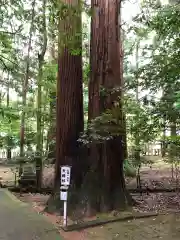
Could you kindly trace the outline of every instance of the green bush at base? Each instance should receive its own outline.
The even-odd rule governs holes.
[[[124,173],[126,177],[136,177],[136,169],[135,168],[129,160],[125,160],[124,163]]]

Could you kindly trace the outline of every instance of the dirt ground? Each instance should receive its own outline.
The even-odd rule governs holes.
[[[113,239],[122,240],[142,240],[146,239],[149,240],[160,239],[167,240],[171,239],[172,240],[176,240],[180,239],[180,213],[174,213],[171,211],[168,213],[154,217],[149,218],[132,220],[128,221],[111,223],[106,225],[101,226],[87,229],[80,231],[75,231],[66,233],[61,230],[59,230],[61,235],[67,240],[115,240]],[[46,200],[48,199],[48,195],[44,196],[39,194],[23,194],[22,197],[18,196],[22,201],[29,202],[35,210],[41,213],[44,207]],[[62,226],[62,218],[58,215],[53,215],[44,213],[51,222],[59,229],[59,227]],[[139,209],[134,209],[134,211],[142,210],[142,207],[139,207]],[[168,212],[166,208],[164,212]],[[124,213],[119,213],[120,215]]]
[[[141,176],[142,186],[146,185],[150,188],[174,188],[179,184],[180,186],[180,170],[175,171],[175,168],[174,171],[174,178],[172,181],[172,172],[171,165],[166,163],[161,160],[160,160],[150,166],[143,166],[141,169]],[[2,183],[10,185],[14,184],[15,175],[14,172],[15,166],[11,166],[9,167],[0,165],[0,176],[2,179]],[[45,165],[43,171],[43,179],[42,183],[43,187],[53,188],[54,176],[54,165]],[[136,178],[126,178],[127,187],[131,189],[135,189],[136,187]],[[178,177],[178,181],[176,181],[176,173]]]
[[[170,215],[165,215],[159,216],[155,218],[142,219],[138,219],[130,221],[122,222],[121,223],[117,222],[112,224],[110,224],[96,228],[90,229],[87,232],[87,234],[88,240],[115,240],[113,239],[122,240],[152,240],[157,239],[170,240],[176,240],[180,239],[180,215],[178,214],[168,214]]]
[[[64,238],[68,240],[72,239],[75,240],[89,240],[94,239],[103,240],[110,240],[114,239],[125,240],[141,240],[145,239],[149,240],[158,239],[173,240],[180,239],[180,212],[180,192],[162,193],[147,193],[141,194],[132,194],[137,203],[132,210],[136,212],[156,212],[165,214],[154,218],[139,219],[123,222],[118,222],[77,232],[64,233]],[[141,170],[141,176],[142,184],[152,189],[155,188],[173,188],[179,186],[179,178],[176,179],[176,172],[178,177],[180,176],[179,171],[174,172],[174,178],[172,181],[172,175],[171,166],[161,161],[158,161],[150,167],[145,165]],[[31,204],[34,209],[39,212],[43,210],[50,195],[34,194],[24,194],[20,197],[17,193],[16,196],[22,200]],[[54,174],[53,166],[46,166],[43,175],[43,186],[48,187],[52,186]],[[50,221],[51,221],[58,227],[62,225],[62,217],[59,216],[59,213],[52,215],[45,213]],[[127,178],[127,187],[131,189],[136,189],[136,179]],[[8,172],[4,173],[4,169],[0,169],[0,176],[9,179]]]
[[[179,186],[180,188],[180,169],[177,169],[177,172],[174,168],[174,178],[172,181],[172,169],[170,164],[166,163],[160,159],[161,160],[156,160],[156,162],[150,166],[143,166],[140,171],[141,172],[141,176],[142,186],[147,186],[152,189],[155,188],[174,188]],[[46,187],[51,187],[53,186],[54,172],[54,166],[52,165],[47,165],[44,167],[43,176],[43,186]],[[137,185],[136,184],[136,178],[126,178],[127,187],[130,189],[136,189]],[[177,180],[176,177],[176,173],[177,175]]]
[[[160,160],[150,166],[143,166],[140,171],[140,175],[142,184],[142,186],[146,186],[152,189],[154,188],[158,189],[159,188],[168,188],[173,189],[171,188],[179,187],[180,173],[180,172],[179,168],[175,169],[174,167],[173,175],[173,179],[172,176],[172,167],[171,165]],[[127,185],[127,187],[131,189],[135,189],[137,187],[136,182],[136,178],[128,178],[126,179]]]

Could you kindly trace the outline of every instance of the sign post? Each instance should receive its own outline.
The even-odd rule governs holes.
[[[60,200],[64,201],[64,207],[63,222],[63,226],[66,227],[67,225],[67,204],[68,194],[68,190],[70,183],[71,171],[71,167],[69,166],[61,166],[61,179],[60,196]]]

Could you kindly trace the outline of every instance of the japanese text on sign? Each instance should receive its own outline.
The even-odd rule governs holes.
[[[70,179],[71,171],[71,167],[69,166],[62,166],[61,169],[61,185],[70,185]]]

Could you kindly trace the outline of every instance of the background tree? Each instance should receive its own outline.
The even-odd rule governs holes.
[[[37,181],[37,185],[40,189],[41,185],[42,175],[42,161],[43,141],[43,130],[42,107],[42,87],[43,73],[44,57],[46,52],[47,44],[47,36],[46,17],[47,1],[45,0],[43,0],[42,23],[41,29],[43,38],[42,44],[41,51],[42,52],[38,53],[38,79],[37,83],[38,87],[37,96],[37,137],[36,154],[38,154],[36,157],[36,169]]]

